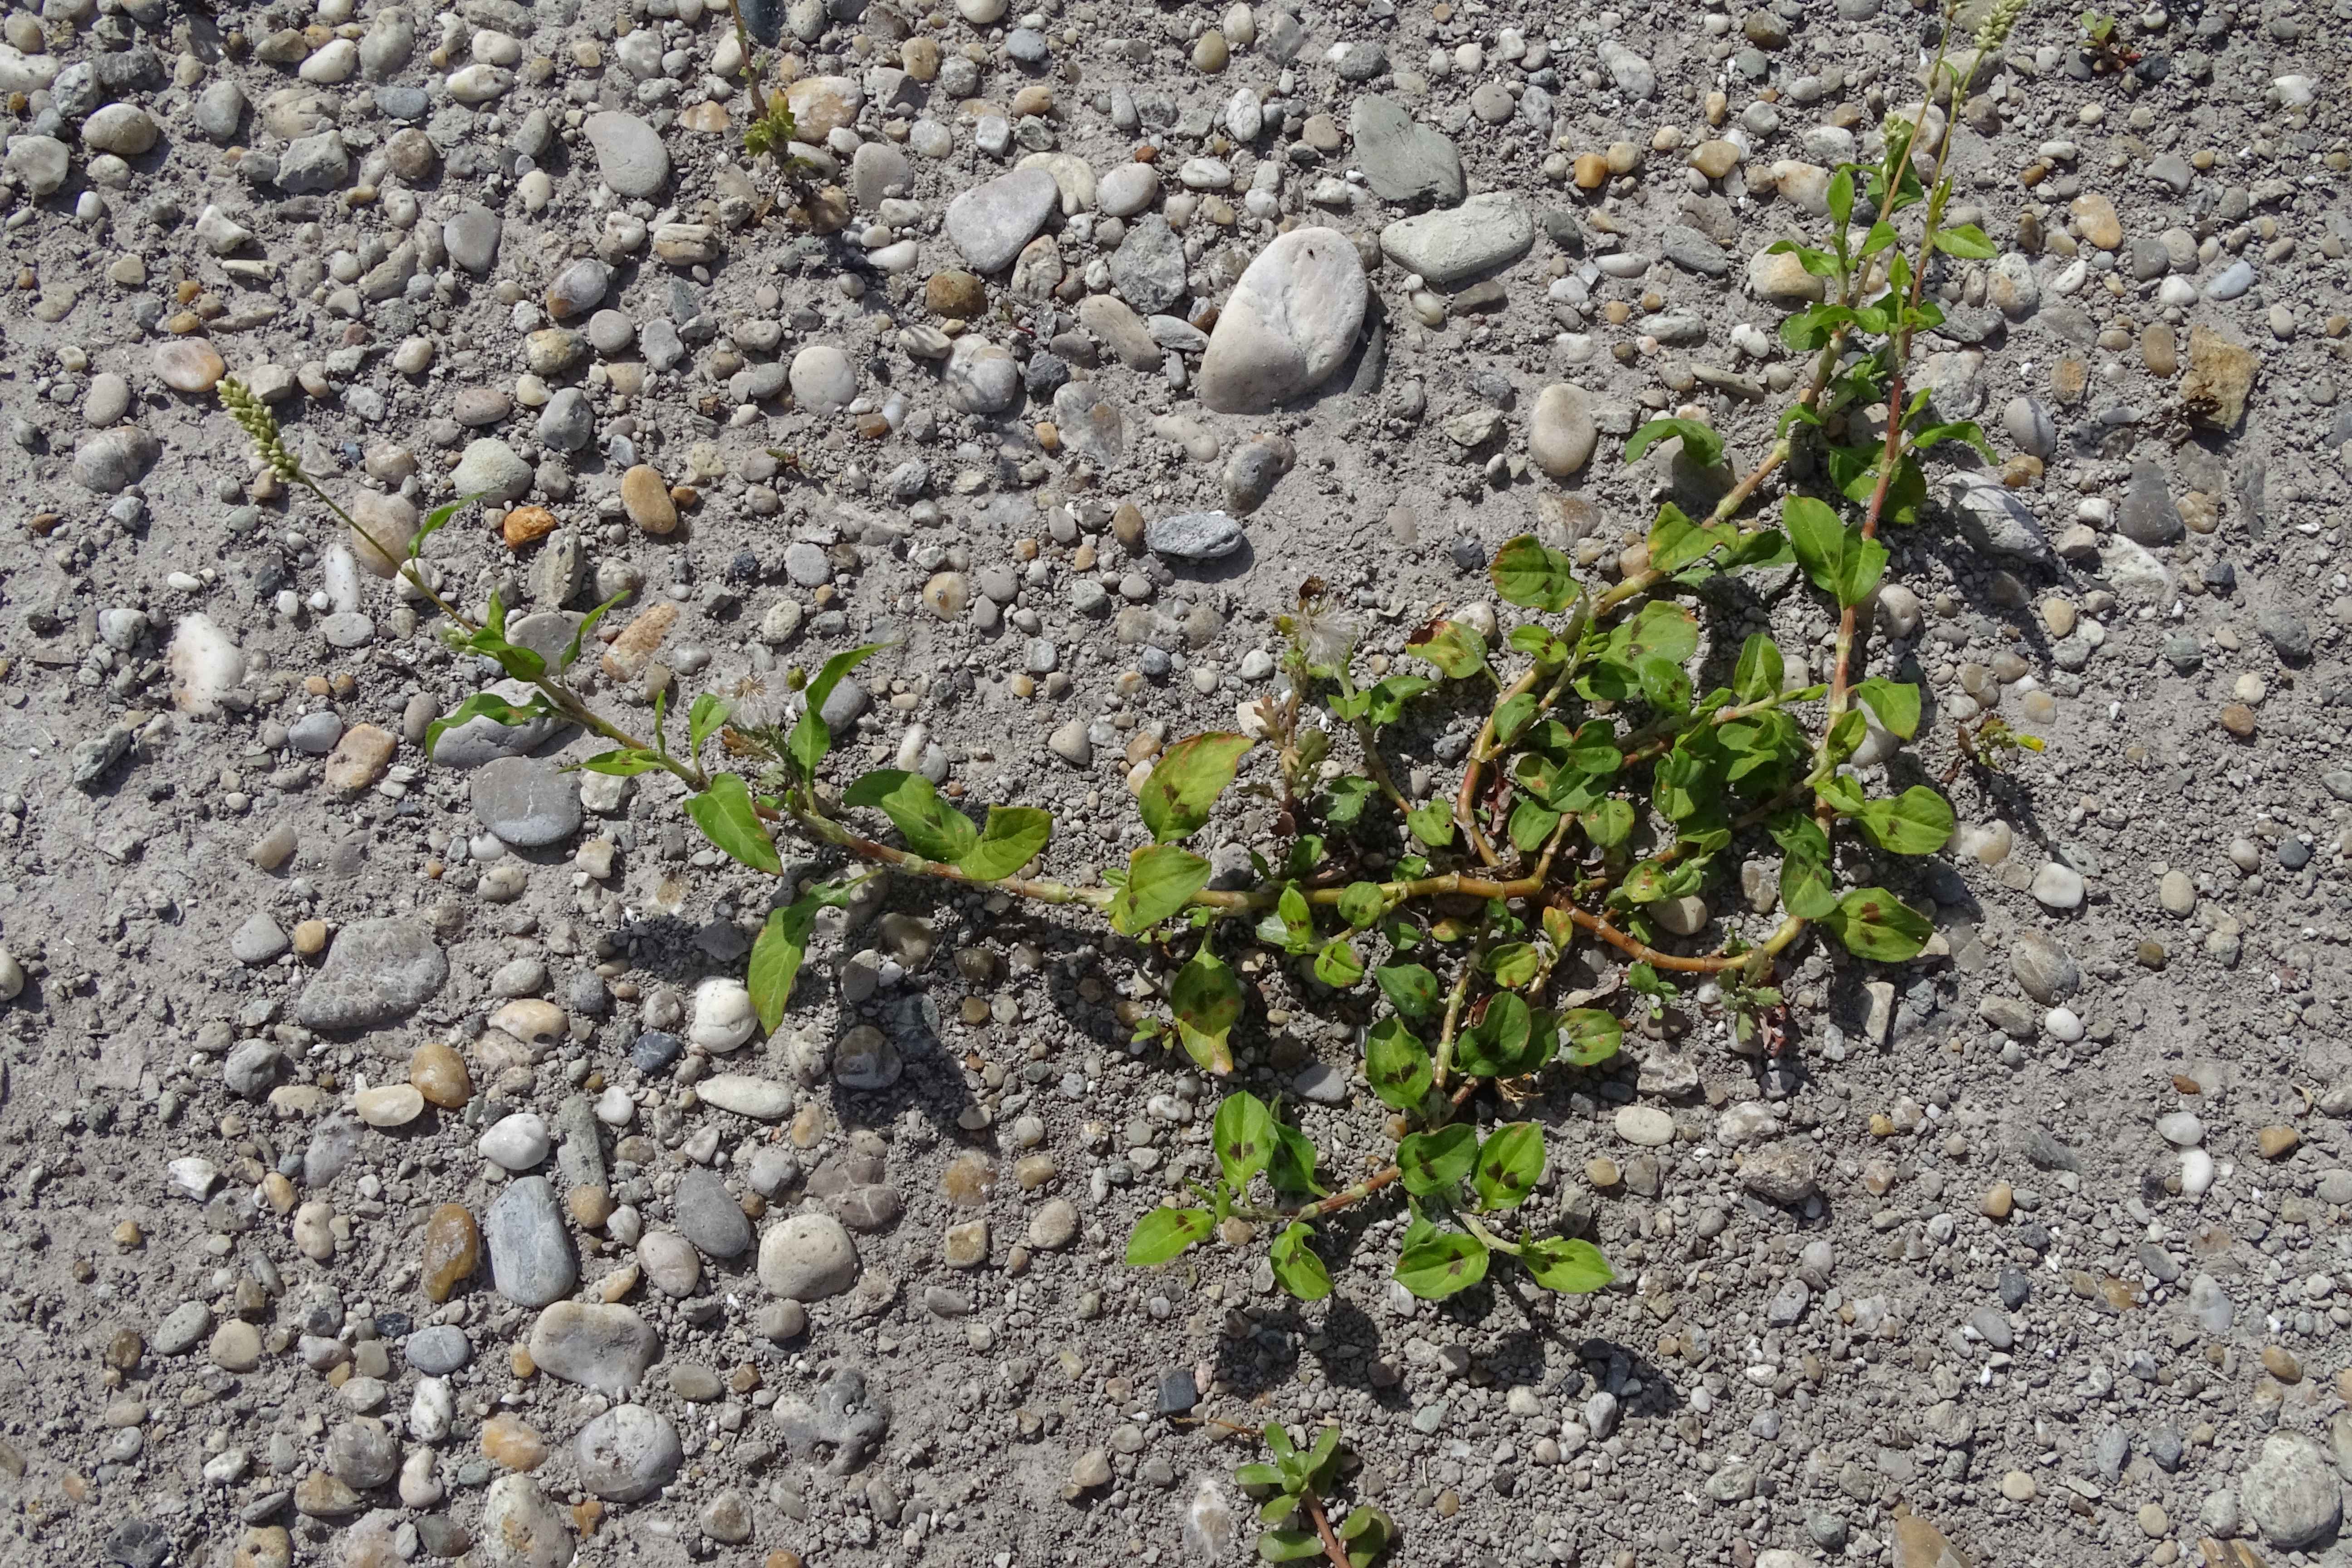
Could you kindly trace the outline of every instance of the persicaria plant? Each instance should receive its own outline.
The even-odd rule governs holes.
[[[1865,669],[1865,614],[1889,563],[1881,531],[1927,515],[1926,454],[1985,447],[1975,425],[1939,419],[1906,378],[1914,334],[1942,319],[1922,289],[1941,258],[1990,255],[1981,233],[1942,225],[1950,181],[1924,186],[1916,169],[1942,166],[1949,127],[1927,106],[1888,126],[1879,163],[1837,170],[1826,197],[1833,228],[1825,246],[1790,245],[1826,297],[1783,325],[1812,371],[1763,451],[1701,518],[1666,503],[1612,579],[1578,566],[1567,538],[1513,538],[1491,560],[1494,590],[1521,615],[1493,639],[1462,619],[1432,619],[1406,642],[1413,670],[1359,668],[1360,627],[1310,582],[1278,622],[1286,640],[1278,685],[1234,732],[1201,733],[1167,748],[1138,793],[1150,842],[1090,886],[1034,876],[1055,826],[1044,809],[998,804],[975,821],[919,773],[887,768],[833,781],[825,699],[874,646],[834,654],[772,720],[697,697],[677,738],[659,700],[647,740],[600,714],[566,679],[604,605],[555,660],[509,641],[497,600],[478,621],[440,597],[417,553],[453,503],[406,542],[370,539],[288,455],[268,411],[229,381],[223,396],[274,468],[315,493],[450,618],[449,640],[535,689],[528,702],[478,693],[435,728],[483,717],[506,725],[560,716],[609,742],[582,767],[611,774],[666,771],[688,786],[687,813],[712,844],[745,866],[782,879],[781,834],[833,847],[856,861],[1052,904],[1092,906],[1164,976],[1165,1012],[1141,1027],[1211,1076],[1230,1075],[1255,973],[1270,963],[1372,1005],[1360,1068],[1390,1118],[1393,1159],[1347,1181],[1275,1104],[1247,1091],[1227,1095],[1213,1117],[1214,1179],[1134,1226],[1128,1261],[1159,1265],[1199,1245],[1267,1245],[1275,1279],[1306,1300],[1328,1295],[1339,1212],[1358,1203],[1402,1203],[1407,1215],[1392,1276],[1416,1296],[1444,1299],[1511,1267],[1549,1290],[1592,1291],[1612,1277],[1596,1247],[1523,1217],[1548,1163],[1543,1126],[1514,1116],[1547,1069],[1594,1068],[1620,1051],[1623,1025],[1599,1000],[1654,1011],[1685,976],[1710,983],[1742,1040],[1782,1029],[1779,966],[1816,931],[1868,963],[1911,960],[1931,939],[1929,921],[1882,886],[1841,886],[1840,835],[1897,857],[1936,853],[1954,829],[1951,806],[1927,784],[1874,794],[1872,776],[1922,721],[1918,688]],[[1765,632],[1732,643],[1701,621],[1712,578],[1774,571],[1801,575],[1835,634],[1821,680]],[[748,988],[768,1029],[782,1020],[819,909],[845,900],[855,876],[781,890],[751,953]],[[1248,886],[1213,888],[1212,863],[1192,846],[1243,770],[1274,801],[1277,855],[1257,856]],[[1475,701],[1486,710],[1452,789],[1417,799],[1398,785],[1409,710]],[[1751,932],[1684,916],[1740,857],[1778,856],[1778,920]],[[1673,442],[1680,468],[1716,474],[1728,455],[1722,433],[1689,415],[1650,421],[1631,437],[1627,460]],[[1560,962],[1576,950],[1616,972],[1583,994],[1558,994]],[[1320,1493],[1328,1453],[1265,1480],[1297,1498]],[[1767,502],[1767,484],[1808,477]]]

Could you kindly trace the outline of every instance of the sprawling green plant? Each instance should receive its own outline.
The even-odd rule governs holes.
[[[1232,1093],[1215,1112],[1215,1182],[1193,1184],[1196,1205],[1154,1208],[1133,1229],[1129,1261],[1152,1266],[1201,1244],[1267,1242],[1275,1279],[1301,1300],[1328,1295],[1329,1218],[1357,1202],[1403,1198],[1408,1215],[1393,1277],[1418,1296],[1447,1298],[1481,1281],[1501,1255],[1550,1290],[1593,1291],[1612,1277],[1598,1248],[1518,1217],[1548,1162],[1538,1123],[1483,1124],[1472,1102],[1517,1105],[1553,1064],[1590,1068],[1618,1052],[1622,1026],[1603,996],[1654,1019],[1677,992],[1669,975],[1708,977],[1743,1042],[1780,1037],[1779,964],[1815,929],[1871,963],[1913,959],[1931,938],[1929,921],[1881,886],[1841,887],[1834,840],[1844,832],[1898,858],[1937,852],[1955,826],[1948,802],[1926,784],[1874,796],[1853,761],[1871,725],[1909,741],[1922,716],[1916,687],[1857,671],[1864,617],[1889,561],[1881,528],[1918,522],[1927,504],[1923,457],[1948,442],[1990,453],[1974,424],[1939,420],[1906,382],[1914,335],[1943,319],[1923,289],[1937,258],[1991,255],[1979,231],[1942,222],[1952,184],[1919,178],[1933,90],[1913,117],[1890,121],[1878,163],[1839,167],[1827,188],[1828,243],[1786,245],[1825,293],[1781,328],[1812,369],[1765,450],[1703,519],[1666,503],[1613,584],[1588,581],[1555,541],[1513,538],[1490,563],[1496,594],[1523,615],[1495,643],[1458,618],[1432,620],[1405,645],[1427,673],[1358,670],[1359,626],[1310,582],[1285,617],[1284,680],[1241,732],[1200,734],[1169,746],[1141,787],[1138,804],[1151,841],[1093,886],[1030,877],[1054,830],[1045,810],[997,804],[976,822],[916,773],[876,769],[833,791],[825,700],[875,647],[835,652],[805,684],[791,723],[740,718],[715,694],[695,698],[677,744],[657,698],[649,742],[600,716],[565,680],[603,604],[553,663],[509,640],[497,598],[478,624],[444,600],[420,568],[418,550],[463,502],[438,509],[404,548],[373,540],[299,468],[266,409],[231,380],[222,395],[273,468],[310,489],[450,619],[449,641],[535,689],[526,703],[481,692],[435,725],[562,717],[610,742],[583,767],[613,775],[665,771],[688,786],[687,814],[711,843],[748,868],[782,878],[781,832],[835,847],[862,862],[1050,904],[1090,906],[1166,963],[1168,1012],[1139,1027],[1218,1078],[1234,1070],[1233,1038],[1253,1001],[1234,958],[1250,949],[1307,984],[1377,996],[1384,1009],[1362,1037],[1364,1077],[1400,1124],[1391,1163],[1336,1187],[1310,1141],[1255,1094]],[[1768,634],[1714,647],[1684,595],[1721,575],[1794,565],[1836,622],[1829,679],[1810,682]],[[1736,846],[1778,847],[1780,922],[1758,942],[1729,934],[1710,948],[1670,934],[1662,914],[1715,882]],[[1211,861],[1191,847],[1247,761],[1268,750],[1278,851],[1243,889],[1211,888]],[[781,1024],[819,910],[849,897],[846,879],[782,892],[751,952],[748,985],[763,1025]],[[1453,791],[1409,798],[1386,759],[1412,708],[1460,705],[1475,693],[1487,710]],[[1723,436],[1696,417],[1653,419],[1627,443],[1629,462],[1671,440],[1685,463],[1714,471],[1727,457]],[[1581,941],[1623,971],[1590,993],[1555,996],[1556,966]],[[1750,512],[1767,480],[1801,472],[1825,476],[1820,496],[1794,489]],[[2002,0],[1975,40],[1979,63],[2021,8]],[[1951,133],[1944,116],[1928,164],[1940,173]],[[1928,82],[1966,82],[1938,57]],[[1700,690],[1693,663],[1728,676]]]

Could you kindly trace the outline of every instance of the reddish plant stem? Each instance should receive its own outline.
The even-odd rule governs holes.
[[[1310,1490],[1302,1494],[1307,1510],[1318,1529],[1327,1557],[1335,1568],[1352,1568],[1334,1531],[1319,1499]]]

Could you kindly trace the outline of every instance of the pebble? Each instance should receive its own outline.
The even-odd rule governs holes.
[[[493,760],[474,772],[470,783],[470,801],[476,816],[506,844],[520,848],[538,848],[563,842],[577,831],[583,816],[578,776],[529,757],[508,757]]]
[[[1058,203],[1060,194],[1050,171],[1032,165],[1015,170],[964,192],[949,205],[945,221],[945,234],[974,272],[986,276],[1003,270],[1037,233]]]
[[[1421,276],[1432,285],[1445,289],[1515,261],[1532,247],[1535,223],[1519,201],[1505,193],[1487,193],[1474,196],[1460,206],[1399,220],[1381,231],[1381,248],[1391,262]]]
[[[529,1352],[535,1365],[547,1374],[617,1399],[626,1397],[660,1357],[659,1335],[634,1310],[622,1305],[561,1300],[547,1306],[538,1316],[529,1336]]]
[[[423,922],[397,917],[356,921],[336,933],[323,967],[305,986],[295,1006],[296,1020],[309,1029],[336,1031],[376,1027],[401,1020],[437,993],[449,975],[447,958]]]
[[[633,1502],[652,1495],[673,1479],[683,1460],[683,1447],[676,1430],[667,1417],[642,1405],[624,1403],[595,1417],[579,1431],[572,1448],[581,1487],[594,1496],[610,1501]]]
[[[1538,468],[1555,478],[1565,478],[1580,470],[1591,458],[1598,440],[1598,432],[1586,395],[1572,385],[1556,383],[1546,386],[1538,394],[1529,424],[1528,458]]]
[[[1369,291],[1357,249],[1344,237],[1332,229],[1307,227],[1278,237],[1251,262],[1223,307],[1201,364],[1200,394],[1208,407],[1224,413],[1264,413],[1321,384],[1351,353],[1368,306]]]
[[[626,112],[605,110],[589,115],[583,127],[596,158],[598,175],[604,184],[625,198],[651,198],[660,194],[668,182],[671,162],[659,134],[643,119]]]
[[[1147,547],[1158,554],[1191,562],[1220,560],[1242,549],[1245,537],[1242,524],[1223,511],[1181,512],[1151,520],[1145,525],[1144,539]]]
[[[860,1265],[856,1249],[846,1230],[833,1216],[817,1214],[793,1215],[770,1229],[760,1244],[758,1272],[761,1285],[772,1294],[803,1303],[825,1300],[849,1289],[859,1278]]]
[[[2335,1532],[2340,1519],[2340,1484],[2323,1447],[2300,1432],[2281,1432],[2263,1437],[2259,1456],[2238,1479],[2238,1496],[2247,1516],[2272,1547],[2284,1551],[2302,1549]]]
[[[733,1258],[751,1248],[754,1238],[751,1223],[722,1181],[713,1171],[696,1169],[682,1175],[672,1197],[679,1231],[703,1253],[719,1259]]]
[[[1658,1108],[1634,1105],[1622,1108],[1615,1115],[1615,1128],[1619,1136],[1629,1142],[1646,1147],[1663,1147],[1674,1142],[1675,1131],[1672,1115]]]
[[[578,1268],[553,1188],[544,1176],[523,1176],[509,1184],[488,1211],[482,1228],[490,1257],[494,1284],[499,1294],[523,1307],[541,1307],[569,1293],[578,1279]]]

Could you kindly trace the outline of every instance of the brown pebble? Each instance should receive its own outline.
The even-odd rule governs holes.
[[[629,517],[645,531],[660,537],[674,531],[677,521],[677,507],[660,474],[649,465],[638,464],[623,474],[620,489],[622,500]]]
[[[2263,1157],[2275,1160],[2293,1152],[2300,1143],[2300,1134],[2293,1126],[2271,1125],[2261,1129],[2257,1134],[2257,1145]]]
[[[2256,729],[2256,717],[2252,709],[2246,704],[2232,702],[2222,707],[2219,715],[2221,724],[2230,734],[2242,739],[2252,737]]]
[[[1988,1217],[1998,1221],[2006,1219],[2011,1212],[2014,1200],[2013,1188],[2006,1182],[1997,1182],[1986,1192],[1981,1204],[1981,1212]]]
[[[2153,374],[2168,378],[2175,374],[2178,365],[2177,346],[2172,333],[2167,326],[2158,323],[2146,327],[2141,337],[2141,352],[2146,368]]]
[[[509,550],[516,551],[552,531],[558,525],[559,519],[546,508],[535,505],[517,506],[506,512],[500,525],[503,542]]]
[[[502,1414],[489,1417],[481,1429],[481,1445],[484,1455],[493,1462],[511,1471],[525,1472],[535,1470],[549,1458],[548,1444],[536,1430],[516,1416]]]
[[[1609,169],[1606,160],[1598,153],[1587,153],[1576,157],[1573,163],[1573,179],[1580,189],[1593,190],[1600,188],[1609,177]]]
[[[461,1205],[451,1203],[440,1205],[428,1219],[424,1234],[421,1264],[422,1284],[428,1299],[436,1303],[446,1301],[463,1281],[472,1275],[479,1262],[480,1235],[475,1217]]]
[[[472,1089],[470,1077],[462,1057],[454,1047],[441,1042],[426,1042],[412,1054],[409,1079],[429,1103],[443,1109],[461,1109],[469,1101]]]
[[[331,931],[326,921],[311,918],[298,923],[291,935],[294,951],[302,957],[314,957],[325,950]]]
[[[1596,1156],[1586,1163],[1585,1171],[1587,1178],[1596,1189],[1605,1190],[1614,1188],[1622,1180],[1622,1173],[1614,1161],[1605,1156]]]
[[[2294,1384],[2301,1380],[2303,1373],[2298,1362],[2284,1346],[2273,1344],[2265,1347],[2261,1353],[2261,1360],[2266,1371],[2281,1384]]]

